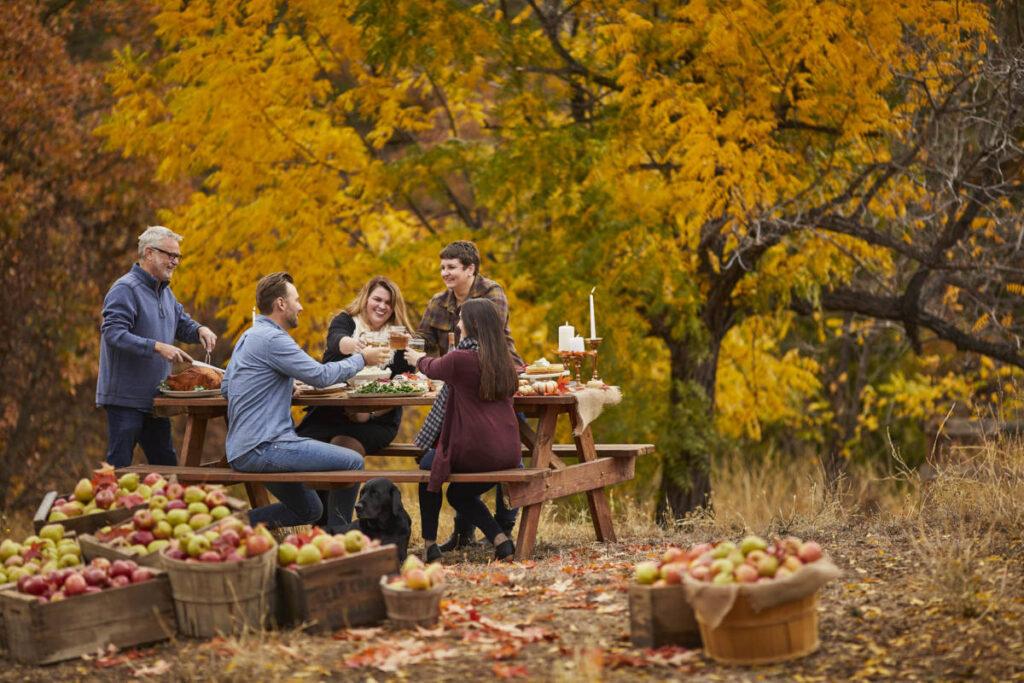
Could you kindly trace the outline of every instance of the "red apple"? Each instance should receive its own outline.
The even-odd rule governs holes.
[[[114,491],[108,488],[104,488],[97,492],[94,499],[98,508],[109,509],[113,504],[116,497]]]
[[[234,529],[228,529],[220,534],[219,542],[237,549],[241,542],[239,534]]]
[[[226,493],[220,489],[214,489],[206,494],[205,499],[205,504],[211,509],[217,506],[226,504],[227,500]]]
[[[143,479],[143,483],[151,487],[159,482],[164,480],[164,477],[159,473],[155,472],[151,472]]]
[[[91,566],[86,568],[82,571],[82,575],[88,585],[97,586],[101,586],[107,582],[107,574],[105,570],[98,567]]]
[[[736,581],[742,583],[753,583],[757,581],[759,575],[757,569],[750,564],[744,563],[735,569],[734,574]]]
[[[169,512],[176,509],[180,509],[184,510],[187,509],[187,504],[183,500],[179,499],[173,499],[169,497],[169,499],[165,507],[165,511]]]
[[[782,563],[782,567],[786,569],[791,572],[795,572],[803,566],[803,564],[798,557],[794,556],[787,556]]]
[[[661,579],[670,585],[680,584],[682,581],[682,576],[686,569],[680,561],[675,563],[669,564],[663,566],[660,573]]]
[[[809,541],[802,545],[798,553],[799,559],[804,563],[810,563],[816,561],[822,557],[822,551],[820,546],[817,542]]]
[[[102,588],[99,586],[93,586],[91,585],[86,587],[85,594],[91,594],[101,592]]]
[[[48,587],[47,581],[39,576],[35,575],[27,577],[24,583],[21,587],[22,592],[32,595],[39,596],[43,595],[46,591]]]
[[[261,533],[254,533],[246,539],[247,557],[253,557],[269,550],[272,546],[271,540]]]
[[[86,580],[82,574],[78,573],[71,574],[73,575],[68,576],[63,585],[63,589],[66,595],[71,596],[84,594],[88,585]]]
[[[90,561],[90,566],[95,567],[101,568],[105,571],[109,570],[112,564],[110,560],[106,558],[102,557],[97,557]]]
[[[146,530],[140,530],[133,532],[130,537],[132,544],[147,546],[155,539],[153,532]]]
[[[130,575],[118,575],[111,579],[110,583],[113,588],[117,588],[129,585],[131,582]]]
[[[127,560],[115,560],[111,565],[108,572],[109,575],[112,579],[121,576],[129,577],[136,567],[135,563]]]
[[[181,499],[184,493],[184,488],[181,484],[175,483],[171,483],[166,488],[164,494],[172,501]]]
[[[685,553],[681,548],[675,547],[669,547],[664,551],[661,562],[662,566],[681,561],[685,557]]]

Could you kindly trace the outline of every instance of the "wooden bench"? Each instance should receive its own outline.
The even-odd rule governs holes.
[[[574,395],[514,397],[514,408],[537,421],[534,427],[521,419],[519,426],[523,455],[530,467],[483,473],[452,474],[449,481],[500,483],[511,506],[522,508],[516,545],[516,558],[522,560],[531,557],[535,543],[542,505],[546,502],[578,493],[585,494],[597,541],[616,541],[606,487],[633,479],[636,457],[655,452],[652,444],[596,444],[589,425],[583,425]],[[244,484],[254,508],[270,502],[264,484],[278,482],[293,482],[323,488],[363,482],[376,477],[384,477],[396,482],[420,483],[428,480],[429,472],[416,469],[381,469],[335,472],[245,473],[232,471],[224,460],[203,467],[203,448],[208,420],[225,416],[227,404],[223,397],[201,398],[177,398],[159,397],[154,402],[155,413],[163,415],[186,413],[186,422],[179,467],[134,466],[120,471],[155,472],[175,476],[184,483]],[[349,395],[334,397],[295,397],[292,405],[340,407],[364,412],[390,407],[431,406],[432,396],[371,398]],[[393,444],[374,454],[389,457],[419,457],[422,451],[411,444]],[[567,416],[574,433],[570,444],[555,444],[556,425],[560,416]]]

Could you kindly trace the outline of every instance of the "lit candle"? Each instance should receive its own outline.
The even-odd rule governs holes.
[[[594,305],[594,298],[593,294],[597,287],[593,287],[591,291],[589,299],[590,327],[590,338],[596,338],[595,310]]]
[[[559,326],[558,331],[558,352],[566,352],[571,351],[572,340],[575,335],[575,328],[566,322],[563,326]]]
[[[585,351],[584,339],[580,336],[576,336],[572,338],[571,347],[570,351],[581,353]]]

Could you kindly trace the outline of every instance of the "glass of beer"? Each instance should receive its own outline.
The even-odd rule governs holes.
[[[404,326],[398,325],[394,325],[388,327],[388,339],[390,348],[394,351],[406,349],[410,338]]]
[[[425,342],[424,338],[420,337],[411,337],[408,342],[407,348],[423,353],[425,349]]]

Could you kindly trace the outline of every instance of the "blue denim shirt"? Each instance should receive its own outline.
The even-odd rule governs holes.
[[[154,351],[156,341],[172,344],[177,340],[192,343],[199,342],[198,330],[201,326],[186,313],[166,282],[160,282],[136,263],[129,272],[117,280],[106,294],[102,314],[99,371],[96,394],[96,404],[136,408],[150,411],[160,383],[170,373],[170,363]]]
[[[290,411],[294,378],[318,388],[349,379],[364,367],[363,355],[356,354],[344,360],[321,364],[303,351],[288,333],[267,316],[257,316],[254,325],[241,336],[235,346],[223,380],[221,392],[228,400],[228,432],[226,442],[227,458],[229,462],[267,442],[300,440],[295,431]]]

